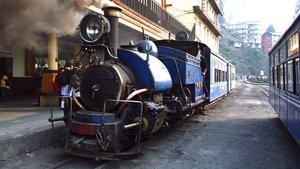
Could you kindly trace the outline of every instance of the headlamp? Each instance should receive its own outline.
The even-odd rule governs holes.
[[[109,33],[110,31],[110,25],[108,20],[103,16],[99,14],[93,13],[86,15],[81,21],[79,28],[81,38],[86,42],[91,43],[97,42],[103,35]]]

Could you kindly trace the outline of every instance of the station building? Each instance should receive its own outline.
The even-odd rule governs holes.
[[[199,41],[208,45],[214,52],[219,53],[219,39],[222,35],[220,30],[220,26],[218,22],[218,16],[222,14],[220,9],[215,0],[185,0],[184,3],[180,0],[156,0],[166,11],[170,13],[184,25],[190,30],[195,29],[195,40]]]
[[[266,32],[262,34],[261,39],[261,46],[263,53],[267,56],[269,52],[272,48],[273,46],[278,40],[281,36],[281,34],[280,33],[276,33]]]

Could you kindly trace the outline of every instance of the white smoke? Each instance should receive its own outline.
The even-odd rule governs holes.
[[[59,35],[70,35],[74,34],[77,27],[81,19],[85,15],[86,11],[85,7],[92,5],[101,8],[106,1],[100,0],[0,0],[0,40],[11,40],[15,42],[15,43],[20,42],[31,45],[37,43],[33,41],[33,35],[38,32],[49,33],[56,33]]]

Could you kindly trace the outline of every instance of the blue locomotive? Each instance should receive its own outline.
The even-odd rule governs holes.
[[[152,41],[144,40],[135,45],[125,45],[118,49],[118,15],[119,9],[115,7],[103,7],[104,16],[96,13],[90,13],[83,18],[79,26],[80,34],[83,40],[83,45],[81,49],[91,62],[83,74],[79,88],[73,92],[80,92],[80,97],[73,96],[69,109],[65,110],[65,119],[66,127],[64,141],[66,150],[69,154],[93,158],[97,160],[104,159],[112,160],[135,157],[140,154],[140,143],[143,138],[158,131],[170,120],[188,117],[202,107],[206,103],[211,102],[224,95],[234,87],[235,68],[222,57],[212,53],[207,45],[199,42],[183,40],[166,40]],[[136,148],[130,151],[124,151],[135,144]]]

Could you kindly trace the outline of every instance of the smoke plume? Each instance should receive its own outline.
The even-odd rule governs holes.
[[[74,34],[77,27],[81,19],[86,12],[85,7],[92,5],[101,8],[104,2],[101,0],[0,0],[0,40],[8,40],[12,41],[16,43],[20,42],[24,44],[34,45],[37,42],[33,42],[33,35],[38,32],[49,33],[56,33],[59,35],[70,35]]]

